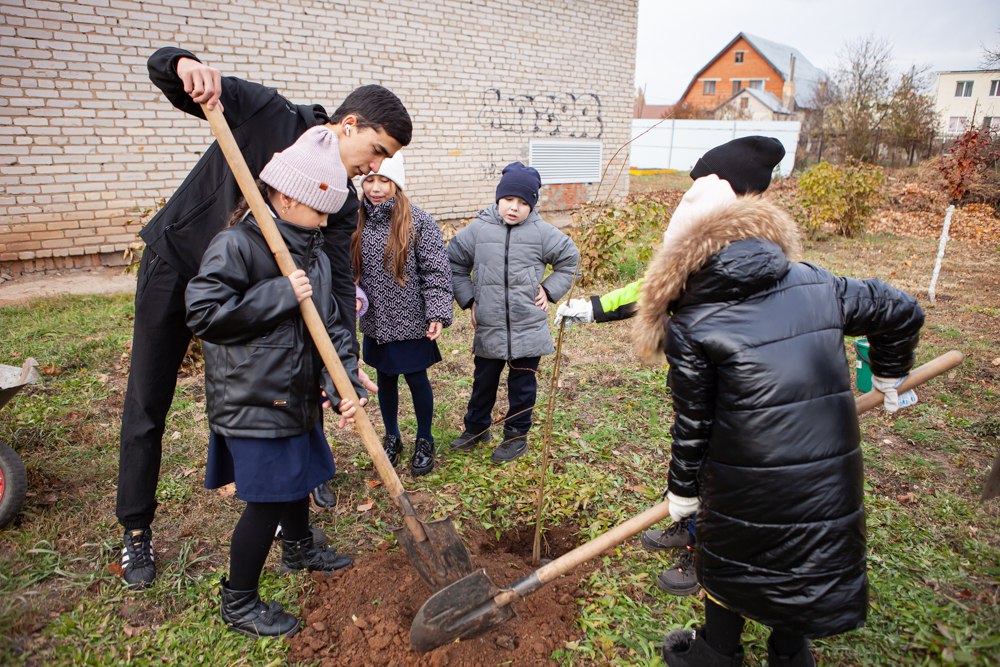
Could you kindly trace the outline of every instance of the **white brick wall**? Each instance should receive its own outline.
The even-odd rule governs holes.
[[[355,86],[379,82],[401,97],[414,119],[414,140],[406,150],[408,191],[413,201],[442,220],[470,217],[491,200],[500,168],[511,160],[527,161],[530,138],[600,136],[606,161],[630,138],[634,74],[637,0],[608,0],[598,3],[563,0],[414,0],[333,2],[160,0],[133,2],[120,0],[0,0],[0,267],[17,272],[114,260],[138,233],[137,212],[172,194],[212,138],[206,124],[176,111],[148,81],[145,60],[159,46],[181,45],[224,72],[276,87],[295,103],[322,103],[330,113]],[[607,173],[614,176],[629,154],[623,149]],[[557,196],[543,194],[542,211],[556,206]],[[629,187],[625,176],[610,194],[623,196]]]

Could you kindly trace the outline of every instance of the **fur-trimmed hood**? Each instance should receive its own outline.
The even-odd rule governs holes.
[[[796,224],[788,213],[770,201],[758,196],[746,196],[721,211],[716,211],[686,229],[684,233],[658,249],[647,269],[640,294],[637,319],[632,331],[637,351],[641,359],[647,362],[658,362],[663,360],[664,319],[671,304],[683,295],[691,275],[699,271],[722,249],[737,241],[752,239],[761,239],[775,243],[788,259],[793,259],[800,249],[800,233]]]

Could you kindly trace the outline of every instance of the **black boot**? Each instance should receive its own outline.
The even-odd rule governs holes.
[[[399,463],[400,457],[403,447],[403,445],[399,436],[391,435],[385,435],[383,442],[383,446],[390,463],[394,468]]]
[[[330,508],[336,506],[336,497],[329,487],[327,482],[324,482],[312,490],[311,494],[313,502],[319,507],[326,508]]]
[[[662,655],[668,667],[742,667],[744,654],[741,646],[734,655],[726,655],[718,652],[708,644],[704,637],[703,628],[693,630],[677,629],[666,635],[662,649]]]
[[[504,429],[504,441],[494,449],[491,455],[491,461],[495,463],[504,463],[512,461],[523,455],[527,450],[528,446],[527,433],[519,433]]]
[[[480,433],[475,433],[465,430],[449,445],[452,450],[467,451],[471,451],[475,448],[477,444],[489,442],[492,437],[489,429]]]
[[[304,539],[293,541],[282,538],[282,556],[280,570],[284,573],[306,569],[310,571],[332,571],[353,565],[353,559],[347,556],[339,555],[329,546],[319,547],[314,544],[313,538],[310,534]]]
[[[434,443],[419,437],[416,441],[412,462],[411,471],[414,476],[420,476],[430,473],[433,469],[435,464],[434,457]]]
[[[279,603],[272,601],[266,604],[260,598],[257,589],[245,590],[234,590],[229,588],[227,579],[221,578],[221,617],[230,629],[251,637],[264,637],[291,636],[299,630],[299,623],[297,619],[284,611]]]
[[[768,663],[769,667],[815,667],[816,663],[811,653],[809,642],[804,640],[798,651],[793,655],[789,656],[778,653],[772,643],[772,638],[769,638],[767,643],[768,653]]]

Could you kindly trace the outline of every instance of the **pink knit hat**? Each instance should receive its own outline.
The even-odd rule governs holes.
[[[347,174],[340,157],[336,134],[324,125],[312,127],[301,135],[295,143],[283,151],[276,153],[261,172],[260,179],[283,194],[322,213],[333,213],[341,209],[347,197]]]

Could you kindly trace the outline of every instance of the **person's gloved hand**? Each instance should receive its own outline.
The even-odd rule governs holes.
[[[898,411],[900,408],[907,407],[914,404],[918,401],[916,393],[911,389],[899,394],[897,389],[905,378],[884,378],[877,376],[872,376],[872,387],[884,394],[883,405],[886,411],[892,414]]]
[[[684,518],[696,514],[700,506],[700,501],[698,497],[686,497],[678,496],[668,491],[667,496],[669,503],[669,509],[671,518],[675,523],[680,521]]]
[[[593,306],[589,299],[571,299],[559,305],[556,312],[555,325],[560,326],[565,318],[566,327],[573,323],[590,323],[594,321]]]

